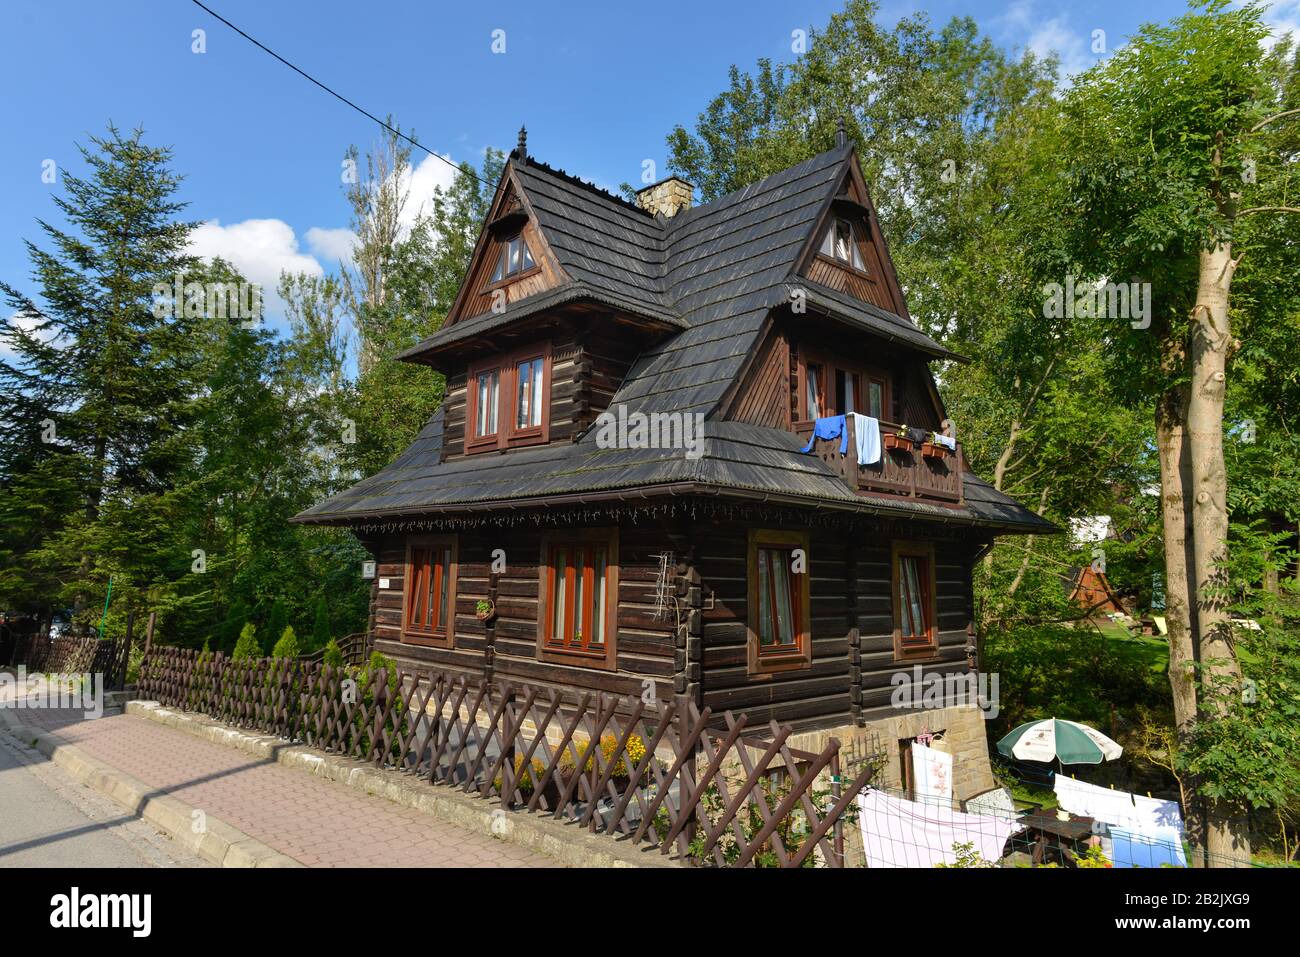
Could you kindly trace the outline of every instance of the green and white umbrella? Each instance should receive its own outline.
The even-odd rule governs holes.
[[[1092,728],[1076,722],[1052,718],[1023,724],[1004,736],[997,744],[998,751],[1005,756],[1022,760],[1046,762],[1058,760],[1063,764],[1095,764],[1118,758],[1122,752],[1122,747],[1106,736]]]

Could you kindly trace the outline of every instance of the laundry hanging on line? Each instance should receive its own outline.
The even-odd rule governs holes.
[[[848,446],[847,421],[845,414],[836,416],[820,417],[814,421],[813,435],[801,452],[806,453],[811,452],[815,445],[817,439],[830,440],[836,438],[841,438],[840,454],[846,454]]]
[[[933,867],[941,863],[952,864],[958,859],[955,845],[970,844],[983,860],[995,862],[1001,858],[1007,839],[1024,827],[1010,817],[972,814],[930,804],[910,801],[872,789],[858,796],[859,818],[868,868]]]
[[[850,417],[854,424],[857,461],[859,466],[874,465],[880,461],[881,455],[881,437],[879,421],[875,418],[858,413],[851,413]]]

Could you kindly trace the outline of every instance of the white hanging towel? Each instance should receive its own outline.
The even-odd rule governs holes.
[[[953,759],[952,755],[928,746],[914,742],[911,746],[913,779],[915,795],[918,801],[951,807]]]
[[[881,440],[879,424],[877,419],[857,413],[849,413],[854,424],[857,459],[859,466],[873,465],[880,461],[881,453]]]
[[[1176,801],[1149,798],[1122,791],[1104,788],[1057,774],[1054,787],[1060,807],[1077,815],[1090,817],[1108,824],[1151,837],[1162,835],[1172,829],[1181,835],[1183,828],[1180,808]]]
[[[952,451],[956,451],[956,440],[941,433],[933,433],[935,443],[944,447]]]
[[[940,863],[955,863],[957,855],[953,845],[971,844],[980,857],[990,862],[999,861],[1008,837],[1023,828],[1010,817],[971,814],[894,797],[877,790],[871,790],[858,796],[859,818],[868,866],[874,868],[933,867]]]

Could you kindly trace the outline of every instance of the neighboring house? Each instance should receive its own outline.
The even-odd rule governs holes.
[[[1104,542],[1119,539],[1111,515],[1096,515],[1069,519],[1067,524],[1072,547],[1092,553],[1093,561],[1087,565],[1070,567],[1061,577],[1062,585],[1068,599],[1078,607],[1092,614],[1128,614],[1119,595],[1114,591],[1104,571]]]
[[[1104,573],[1091,565],[1070,567],[1066,574],[1062,576],[1062,585],[1068,599],[1091,614],[1128,614],[1120,598],[1114,591]]]
[[[991,786],[981,723],[973,707],[902,711],[891,702],[914,672],[968,675],[976,666],[971,567],[997,534],[1055,531],[1054,527],[964,469],[961,449],[886,450],[880,466],[860,468],[836,438],[802,454],[815,417],[852,411],[926,430],[942,430],[946,414],[927,363],[957,357],[916,328],[908,313],[855,152],[846,144],[707,204],[692,208],[692,186],[674,177],[642,189],[635,205],[527,157],[522,138],[503,173],[463,285],[442,329],[400,356],[446,374],[447,400],[411,446],[387,468],[295,517],[297,522],[349,526],[378,560],[370,626],[376,649],[404,664],[575,689],[688,696],[703,706],[747,714],[749,728],[762,731],[772,718],[795,725],[801,746],[866,727],[889,745],[895,782],[900,744],[928,728],[958,742],[958,797]],[[496,615],[478,621],[477,602],[494,601]],[[702,447],[694,442],[696,415],[704,420]],[[652,440],[636,423],[653,413]]]

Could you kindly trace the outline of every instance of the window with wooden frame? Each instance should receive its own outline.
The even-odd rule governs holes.
[[[467,376],[465,451],[471,453],[547,442],[549,438],[549,417],[551,374],[551,349],[549,341],[528,348],[490,358],[470,366]]]
[[[494,285],[517,277],[534,269],[537,265],[521,232],[502,241],[494,269],[488,285]]]
[[[606,669],[615,668],[619,569],[618,564],[618,538],[616,529],[593,529],[574,532],[548,532],[543,535],[539,572],[539,604],[538,627],[539,656],[543,659]]]
[[[891,586],[894,627],[894,647],[896,659],[936,657],[938,653],[935,586],[935,562],[933,545],[925,543],[895,542],[892,547],[891,563],[892,567]]]
[[[751,529],[748,536],[747,561],[748,595],[748,670],[751,675],[811,667],[809,544],[807,532]]]
[[[800,348],[798,356],[798,373],[803,386],[799,392],[798,421],[807,422],[817,418],[854,412],[885,421],[889,416],[889,380],[886,374],[866,366],[836,360],[815,350]]]
[[[818,252],[822,256],[862,274],[868,274],[862,250],[864,232],[860,226],[845,218],[835,218],[828,228]]]
[[[457,580],[457,539],[455,535],[415,537],[408,539],[405,565],[403,621],[401,640],[407,643],[451,648],[453,642]]]

